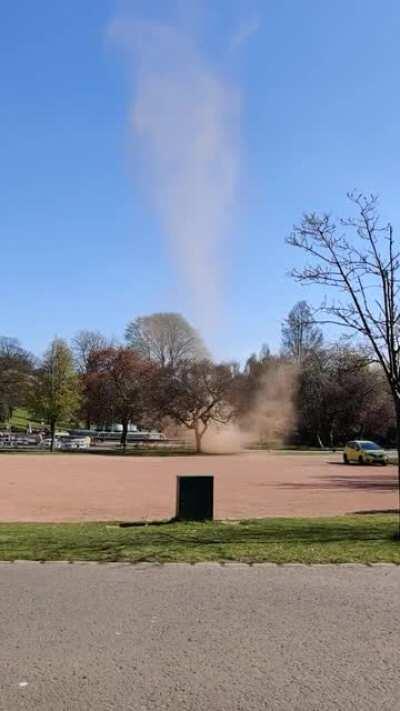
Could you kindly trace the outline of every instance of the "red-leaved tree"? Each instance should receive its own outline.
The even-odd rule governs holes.
[[[104,349],[93,351],[90,356],[90,366],[87,373],[84,377],[84,397],[92,418],[97,424],[108,424],[115,422],[122,424],[121,445],[126,448],[129,422],[142,426],[151,416],[151,399],[152,381],[156,367],[153,364],[140,358],[135,352],[128,348],[120,347],[109,347]]]

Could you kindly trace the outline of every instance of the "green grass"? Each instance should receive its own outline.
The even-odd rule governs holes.
[[[0,422],[0,429],[5,429],[9,425],[13,428],[20,431],[26,431],[26,430],[30,424],[33,429],[42,429],[42,422],[34,416],[25,408],[16,408],[10,420],[6,422]],[[63,430],[71,425],[67,423],[60,423],[57,427],[58,430]]]
[[[28,410],[21,408],[16,408],[10,421],[6,423],[4,422],[0,422],[0,429],[5,427],[9,424],[14,428],[21,430],[26,430],[29,424],[34,428],[39,428],[41,425],[41,423],[31,416]]]
[[[0,524],[0,559],[10,561],[18,559],[55,561],[60,560],[122,561],[135,562],[143,561],[168,562],[241,561],[251,563],[267,561],[278,563],[335,563],[354,562],[365,563],[388,562],[400,564],[400,541],[395,539],[397,527],[397,516],[389,514],[312,519],[281,518],[225,523],[169,523],[127,526],[109,523],[53,524]]]

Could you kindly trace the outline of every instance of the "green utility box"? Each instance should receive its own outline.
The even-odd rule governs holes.
[[[177,499],[176,518],[180,520],[191,520],[196,521],[213,520],[213,488],[214,480],[213,476],[207,475],[185,475],[177,477]]]

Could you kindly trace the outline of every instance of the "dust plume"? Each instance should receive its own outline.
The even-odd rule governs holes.
[[[189,32],[180,31],[178,27],[145,22],[120,21],[112,23],[111,34],[124,49],[130,63],[134,92],[131,111],[132,139],[144,155],[146,167],[138,178],[149,189],[151,198],[159,213],[164,227],[169,236],[174,254],[185,281],[198,320],[203,328],[209,328],[220,306],[222,252],[227,237],[237,184],[239,107],[238,92],[232,88],[219,71],[206,60]]]
[[[298,375],[296,366],[290,363],[278,363],[261,377],[259,388],[246,419],[246,431],[251,439],[270,446],[277,446],[284,443],[296,423],[296,414],[294,402]]]
[[[249,402],[246,411],[235,417],[235,407],[233,407],[231,421],[225,424],[210,422],[202,441],[202,451],[210,453],[237,453],[244,449],[259,444],[273,448],[284,445],[296,426],[296,411],[295,400],[298,383],[298,369],[295,364],[276,360],[258,380],[256,393]],[[193,431],[188,429],[181,425],[174,424],[166,418],[162,428],[167,437],[182,443],[192,449],[194,442]]]
[[[259,381],[257,391],[244,417],[225,424],[211,423],[204,436],[202,447],[204,452],[215,453],[235,453],[259,443],[272,448],[284,445],[287,441],[296,424],[296,416],[295,399],[298,381],[298,371],[296,366],[292,363],[278,361],[262,375]]]
[[[207,430],[203,439],[203,451],[210,453],[236,453],[241,451],[245,446],[247,439],[246,434],[242,432],[236,423],[232,422],[225,424],[212,423]]]

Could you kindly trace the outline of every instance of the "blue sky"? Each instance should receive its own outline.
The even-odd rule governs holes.
[[[300,297],[316,304],[324,294],[295,285],[286,273],[301,257],[283,241],[304,210],[346,211],[345,192],[355,187],[382,194],[382,212],[398,227],[400,215],[399,49],[400,5],[396,0],[337,0],[333,3],[304,0],[170,2],[162,0],[119,3],[113,0],[71,0],[67,3],[50,0],[2,0],[0,30],[0,217],[1,255],[0,264],[1,334],[18,337],[25,346],[40,354],[54,335],[70,338],[78,329],[93,328],[121,338],[128,319],[155,311],[179,311],[200,327],[217,358],[242,358],[265,343],[279,348],[281,320]],[[229,225],[216,265],[219,295],[218,315],[209,328],[194,306],[185,278],[172,252],[171,241],[143,168],[146,154],[140,154],[140,139],[132,141],[130,113],[135,97],[136,64],[109,34],[113,21],[127,22],[127,18],[175,27],[211,72],[240,98],[240,117],[236,119],[235,148],[239,169]]]

